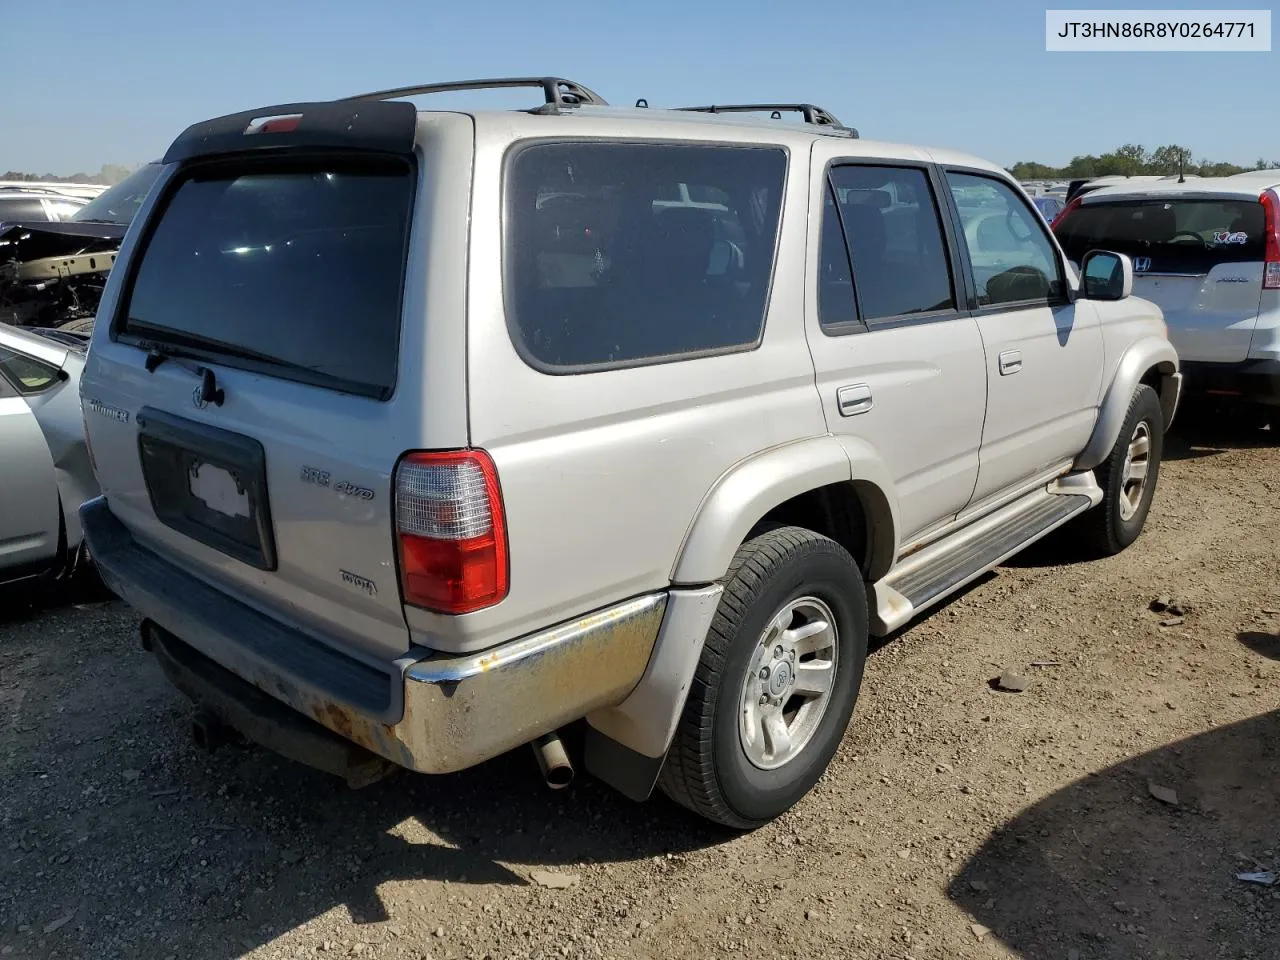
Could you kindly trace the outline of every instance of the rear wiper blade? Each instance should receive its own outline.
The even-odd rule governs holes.
[[[217,386],[216,376],[213,370],[202,365],[190,364],[184,361],[182,353],[163,344],[142,340],[138,345],[147,351],[144,365],[147,372],[152,373],[164,362],[171,359],[200,378],[201,382],[198,395],[201,406],[211,403],[220,407],[225,400],[225,392]]]
[[[348,384],[346,380],[316,367],[291,361],[218,339],[174,330],[129,318],[126,330],[140,334],[137,345],[147,351],[146,368],[150,373],[167,360],[185,357],[200,360],[199,354],[191,354],[186,351],[197,351],[250,361],[279,369],[301,371],[330,384]],[[205,367],[193,367],[183,364],[201,376]],[[158,334],[160,339],[147,338],[146,333]]]

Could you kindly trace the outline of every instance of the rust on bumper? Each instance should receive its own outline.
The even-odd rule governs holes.
[[[401,766],[425,773],[447,773],[470,767],[530,741],[596,709],[620,703],[635,688],[647,667],[666,607],[666,592],[646,595],[480,653],[462,656],[435,656],[413,663],[404,674],[404,716],[395,724],[382,723],[348,706],[292,685],[281,686],[279,675],[244,677],[338,735]]]
[[[410,664],[372,664],[354,659],[304,632],[243,603],[182,570],[140,544],[111,513],[103,496],[87,502],[80,510],[87,541],[107,585],[151,622],[244,684],[238,711],[245,726],[253,726],[255,695],[266,694],[350,742],[405,768],[431,773],[453,772],[480,763],[600,708],[619,704],[637,686],[648,664],[668,604],[665,590],[640,596],[479,653],[464,655],[433,654]],[[220,697],[227,713],[235,712],[233,685],[227,684]]]

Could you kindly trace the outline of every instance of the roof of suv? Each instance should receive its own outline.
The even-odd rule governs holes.
[[[555,126],[557,134],[587,121],[605,121],[654,136],[666,135],[676,139],[705,139],[709,130],[736,131],[735,139],[749,139],[755,133],[772,142],[804,148],[816,141],[829,141],[834,133],[823,125],[754,117],[742,114],[696,112],[692,110],[584,105],[558,114],[531,114],[524,111],[459,111],[482,123],[514,128],[523,136],[530,128]],[[987,170],[1011,178],[1007,171],[986,159],[949,149],[851,137],[840,137],[841,152],[854,156],[923,160]],[[420,109],[420,116],[437,111]]]
[[[1099,187],[1080,198],[1084,204],[1116,200],[1167,197],[1216,197],[1236,197],[1256,200],[1265,189],[1280,187],[1280,170],[1263,170],[1223,177],[1207,177],[1188,179],[1181,183],[1176,180],[1169,180]]]
[[[423,95],[488,89],[539,88],[545,100],[540,107],[512,110],[425,109],[410,103],[420,122],[444,114],[472,117],[476,130],[492,142],[573,131],[593,137],[616,136],[621,129],[679,141],[708,140],[707,132],[716,128],[724,139],[747,144],[758,142],[806,148],[820,141],[841,140],[844,154],[861,157],[916,160],[981,169],[1014,181],[1008,171],[979,157],[945,149],[866,140],[828,111],[812,103],[734,104],[651,109],[643,98],[632,107],[613,106],[585,86],[562,78],[550,76],[496,78],[407,86],[320,102],[285,104],[232,114],[191,125],[172,143],[162,162],[167,163],[224,152],[246,134],[291,135],[295,129],[304,140],[360,139],[387,144],[405,136],[404,110],[360,110],[358,104],[406,100]],[[782,113],[800,114],[803,123],[783,123]]]

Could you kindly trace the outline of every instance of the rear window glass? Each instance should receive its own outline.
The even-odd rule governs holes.
[[[755,344],[761,336],[774,258],[786,166],[786,152],[779,148],[619,143],[560,143],[525,146],[512,156],[506,188],[506,303],[513,340],[525,359],[538,367],[562,370],[649,361]]]
[[[1260,202],[1248,200],[1179,199],[1112,202],[1082,204],[1055,224],[1054,231],[1069,258],[1078,263],[1092,249],[1103,248],[1151,260],[1146,272],[1186,273],[1207,273],[1217,264],[1264,260],[1264,212]]]
[[[183,182],[169,199],[143,253],[128,302],[122,332],[284,378],[381,398],[391,395],[396,375],[402,288],[413,180],[409,166],[401,161],[365,161],[198,171]]]

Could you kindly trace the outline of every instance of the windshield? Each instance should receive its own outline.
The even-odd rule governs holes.
[[[1091,250],[1099,247],[1144,259],[1144,272],[1206,274],[1217,264],[1264,260],[1264,211],[1259,201],[1240,199],[1172,199],[1105,202],[1080,205],[1055,224],[1054,230],[1068,257],[1078,263]]]
[[[146,198],[149,191],[161,172],[161,165],[157,163],[148,163],[131,174],[122,181],[106,190],[76,212],[69,219],[76,222],[101,222],[128,225]]]

